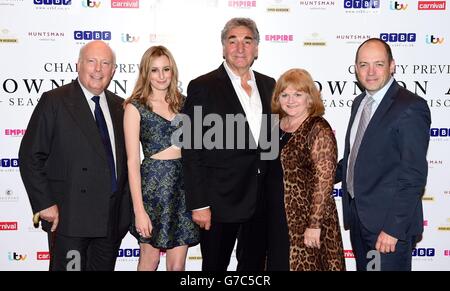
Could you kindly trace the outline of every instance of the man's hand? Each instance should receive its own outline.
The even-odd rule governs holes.
[[[40,211],[39,214],[39,215],[41,219],[46,221],[52,223],[51,232],[54,232],[56,229],[58,225],[59,219],[59,211],[57,205],[55,204],[46,209]]]
[[[204,228],[205,230],[209,230],[211,225],[211,212],[210,208],[206,208],[206,209],[197,210],[193,210],[192,213],[192,218],[195,223],[199,225],[200,228]]]
[[[375,246],[376,250],[380,252],[381,253],[386,253],[395,252],[395,247],[398,240],[397,238],[393,237],[382,231],[379,235]]]

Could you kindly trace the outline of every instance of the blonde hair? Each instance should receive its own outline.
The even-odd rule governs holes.
[[[134,100],[138,100],[142,104],[148,106],[150,110],[152,110],[151,105],[147,99],[153,92],[150,79],[151,67],[152,62],[158,57],[165,56],[169,59],[170,66],[172,71],[172,77],[165,100],[169,104],[169,108],[176,113],[180,112],[183,102],[183,97],[178,88],[178,69],[174,58],[169,50],[163,46],[152,46],[144,53],[141,59],[138,78],[132,93],[130,97],[124,102],[124,106]]]
[[[317,88],[310,74],[306,70],[302,69],[295,68],[287,71],[281,75],[277,82],[273,93],[271,102],[272,112],[280,115],[280,119],[287,115],[281,108],[279,100],[280,95],[290,84],[295,90],[303,92],[308,94],[308,112],[310,116],[322,116],[325,110],[324,107],[320,92]]]

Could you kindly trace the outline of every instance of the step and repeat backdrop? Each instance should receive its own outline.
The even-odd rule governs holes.
[[[450,14],[447,1],[371,0],[308,1],[290,0],[264,0],[242,1],[218,0],[0,0],[0,270],[47,270],[49,256],[45,232],[32,226],[32,213],[19,171],[18,149],[30,117],[42,93],[67,83],[76,78],[76,64],[80,47],[92,39],[107,41],[117,54],[117,70],[109,89],[125,98],[130,95],[137,77],[140,58],[148,47],[161,44],[167,46],[175,56],[180,72],[180,88],[185,92],[189,81],[218,67],[222,61],[220,33],[226,21],[233,17],[250,17],[256,21],[261,35],[258,60],[254,63],[253,69],[276,78],[290,68],[298,67],[306,69],[311,73],[322,93],[326,111],[326,118],[334,128],[339,146],[339,157],[342,157],[345,132],[353,99],[361,92],[356,83],[354,64],[355,51],[360,43],[371,37],[380,37],[391,44],[397,65],[395,77],[401,85],[427,99],[432,115],[431,139],[428,155],[429,170],[428,183],[423,199],[425,228],[423,239],[413,251],[413,270],[450,270],[450,116]],[[129,235],[123,241],[118,257],[116,270],[136,270],[140,248],[134,238]],[[201,249],[196,246],[188,251],[187,270],[201,270]],[[342,229],[347,267],[350,271],[355,269],[348,233]],[[333,193],[341,217],[341,187],[337,183]],[[165,254],[161,253],[160,270],[165,270]],[[229,269],[235,269],[236,261],[234,255]]]

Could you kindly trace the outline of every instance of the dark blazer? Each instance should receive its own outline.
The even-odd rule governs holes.
[[[354,175],[354,193],[357,211],[362,224],[373,233],[379,233],[383,231],[398,239],[404,240],[407,236],[421,234],[423,230],[423,214],[421,198],[423,194],[427,179],[428,164],[426,158],[429,141],[429,133],[431,120],[429,108],[425,100],[400,86],[394,80],[372,117],[363,137],[355,164]],[[352,108],[346,135],[344,157],[339,164],[337,175],[337,181],[341,180],[344,194],[342,198],[344,222],[344,226],[347,230],[350,224],[349,209],[350,196],[347,192],[346,181],[347,168],[350,149],[350,132],[356,113],[365,93],[355,98]]]
[[[254,213],[258,198],[258,175],[263,178],[267,170],[267,162],[260,159],[262,148],[250,145],[256,145],[251,135],[245,134],[245,149],[189,149],[183,148],[182,153],[187,205],[189,210],[210,206],[212,213],[212,219],[217,222],[243,222],[249,219]],[[210,113],[218,114],[225,121],[225,114],[245,114],[227,72],[222,64],[219,68],[190,82],[188,86],[187,97],[183,112],[189,116],[194,124],[194,106],[202,106],[202,117]],[[263,114],[271,114],[270,101],[275,82],[273,78],[254,72],[256,82],[261,99]],[[236,131],[224,122],[223,131],[225,143],[227,133],[234,132],[234,147],[238,140]],[[269,124],[262,122],[261,131],[266,130],[270,135]],[[194,134],[202,136],[211,127],[203,126],[202,131]],[[248,124],[245,120],[245,126],[246,134],[250,132]]]
[[[122,238],[126,233],[130,220],[130,197],[127,184],[126,154],[125,150],[123,128],[123,99],[109,91],[105,91],[106,96],[114,129],[116,158],[116,170],[119,190],[113,194],[111,188],[110,173],[105,150],[93,115],[78,81],[75,80],[71,83],[44,93],[40,99],[31,117],[19,150],[20,168],[21,175],[31,203],[33,214],[57,203],[59,210],[59,224],[57,230],[59,234],[76,237],[102,237],[107,235],[107,230],[110,202],[113,196],[118,203],[119,220],[114,223],[119,224],[119,234]],[[43,229],[49,231],[49,224],[43,221]]]

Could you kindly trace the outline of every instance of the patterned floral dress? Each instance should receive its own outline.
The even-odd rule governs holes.
[[[141,166],[142,194],[144,207],[150,218],[153,228],[151,238],[146,238],[140,237],[136,230],[133,218],[130,233],[137,238],[139,243],[150,243],[154,248],[164,249],[168,249],[183,245],[196,245],[199,241],[199,231],[198,227],[192,220],[190,211],[186,209],[184,185],[183,180],[181,159],[161,160],[149,158],[153,155],[171,146],[171,138],[172,134],[178,127],[172,125],[170,121],[151,111],[147,106],[142,104],[135,100],[131,103],[137,108],[140,114],[140,140],[142,145],[144,156]]]

